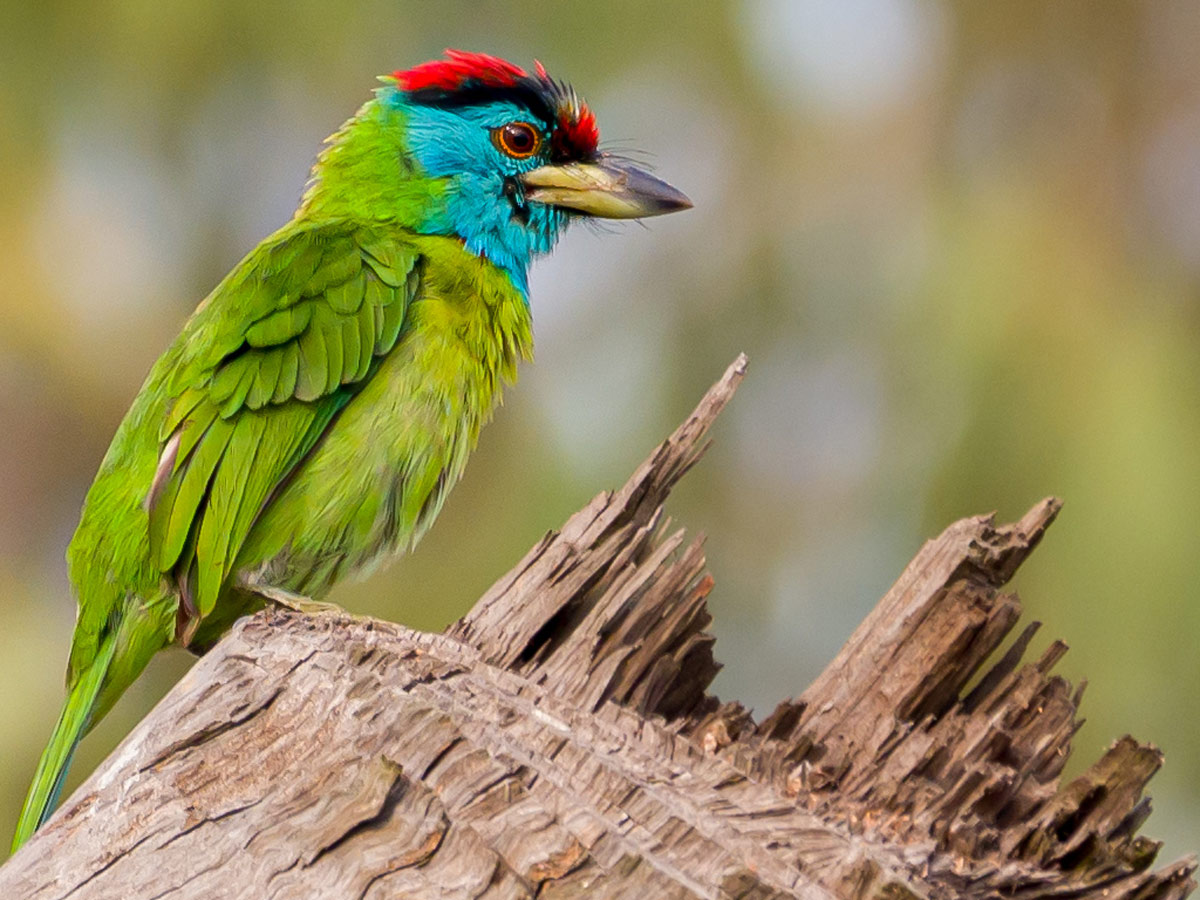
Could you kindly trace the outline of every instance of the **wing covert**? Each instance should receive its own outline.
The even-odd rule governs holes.
[[[259,247],[221,283],[188,324],[182,362],[169,382],[174,401],[161,426],[159,470],[147,499],[152,558],[160,570],[176,578],[202,618],[210,612],[252,525],[273,491],[309,451],[340,410],[396,344],[418,282],[417,253],[395,236],[351,222],[288,228]]]

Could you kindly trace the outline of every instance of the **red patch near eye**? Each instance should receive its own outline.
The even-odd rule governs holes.
[[[594,115],[586,105],[581,104],[572,116],[570,111],[562,110],[552,137],[552,152],[555,157],[562,159],[569,158],[573,159],[588,157],[595,154],[598,146],[599,138],[598,126]]]
[[[447,49],[445,59],[426,62],[408,70],[398,70],[392,75],[403,90],[412,92],[430,89],[446,91],[455,91],[470,83],[491,87],[512,87],[518,80],[528,77],[523,69],[500,58],[484,54]]]

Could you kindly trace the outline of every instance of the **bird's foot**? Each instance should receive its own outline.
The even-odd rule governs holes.
[[[272,603],[306,615],[334,615],[341,616],[348,615],[344,609],[336,604],[314,600],[303,595],[294,593],[281,588],[264,585],[255,584],[248,586],[250,590]]]

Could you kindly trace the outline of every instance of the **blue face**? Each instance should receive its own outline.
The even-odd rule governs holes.
[[[456,235],[464,241],[466,248],[507,270],[522,293],[527,293],[527,268],[532,255],[550,250],[567,222],[566,212],[542,203],[525,204],[516,176],[549,163],[550,134],[547,123],[533,116],[528,109],[506,100],[480,105],[444,108],[420,104],[404,104],[398,92],[395,98],[405,117],[405,140],[415,160],[429,176],[447,179],[446,202],[418,227],[423,233]],[[513,123],[526,123],[534,128],[524,129]]]

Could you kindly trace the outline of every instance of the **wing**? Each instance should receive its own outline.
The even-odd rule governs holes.
[[[418,281],[416,252],[402,242],[358,223],[290,226],[258,248],[223,281],[189,323],[186,350],[168,385],[172,403],[160,429],[161,455],[148,500],[151,557],[160,570],[177,578],[201,618],[211,612],[244,540],[273,492],[312,448],[340,410],[376,370],[379,359],[395,346]]]

